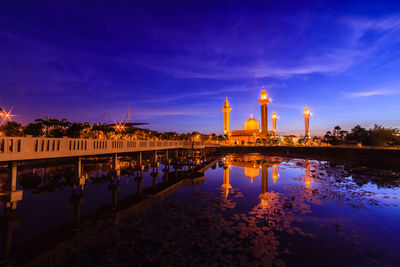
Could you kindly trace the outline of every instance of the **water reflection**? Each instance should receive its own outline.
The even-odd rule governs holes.
[[[46,188],[43,183],[51,183],[58,195],[66,188],[73,188],[68,193],[74,212],[74,223],[80,229],[79,242],[68,248],[71,255],[68,265],[97,265],[101,264],[122,265],[212,265],[273,266],[296,265],[300,262],[307,266],[385,264],[398,265],[400,258],[392,250],[400,245],[400,211],[397,205],[400,195],[397,187],[399,174],[347,167],[319,161],[262,156],[257,154],[241,155],[227,155],[203,174],[202,170],[207,163],[201,155],[193,155],[189,158],[171,159],[159,154],[157,162],[144,159],[140,162],[131,159],[120,162],[120,176],[114,172],[115,164],[103,163],[84,164],[80,178],[75,180],[76,170],[74,166],[63,167],[64,178],[51,178],[58,176],[49,168],[26,171],[29,175],[42,177],[41,183],[31,186],[28,192],[40,192],[39,188]],[[183,177],[192,177],[188,188],[182,187],[166,200],[149,209],[137,217],[137,210],[120,210],[122,197],[134,195],[151,201],[150,196],[167,188]],[[101,202],[103,198],[93,198],[93,194],[103,196],[111,191],[113,212],[99,220],[82,224],[81,214],[89,213],[87,208],[94,200]],[[108,196],[104,202],[95,206],[111,203]],[[313,251],[312,257],[303,257]],[[388,180],[387,175],[397,178]],[[8,241],[11,236],[4,236]]]
[[[14,179],[9,179],[10,175],[6,173],[0,174],[1,202],[2,203],[0,232],[2,236],[0,262],[7,262],[13,247],[36,236],[49,230],[56,231],[58,226],[72,224],[77,230],[82,227],[83,217],[95,215],[97,210],[109,207],[119,211],[121,202],[125,208],[166,188],[185,178],[198,177],[205,174],[198,174],[205,164],[213,159],[207,158],[199,153],[193,153],[190,157],[170,158],[166,152],[154,154],[155,157],[140,157],[136,159],[129,157],[114,157],[110,160],[106,158],[88,158],[83,162],[81,158],[68,162],[64,165],[58,164],[49,165],[45,163],[36,164],[34,169],[27,165],[20,165],[18,175],[15,166],[10,166],[10,172],[14,172]],[[22,195],[24,195],[23,205],[17,207],[17,203],[22,201]],[[103,197],[110,194],[111,199]]]

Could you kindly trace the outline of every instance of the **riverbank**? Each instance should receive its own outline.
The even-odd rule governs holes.
[[[221,153],[225,154],[230,153],[259,153],[274,156],[280,156],[294,158],[301,158],[336,162],[341,163],[366,166],[370,168],[400,171],[400,150],[384,149],[362,148],[327,147],[304,147],[282,146],[264,146],[266,147],[258,146],[224,146],[220,148]]]

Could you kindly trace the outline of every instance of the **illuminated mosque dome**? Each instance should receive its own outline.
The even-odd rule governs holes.
[[[258,176],[259,176],[259,168],[245,167],[244,170],[245,175],[251,179],[253,179]]]
[[[259,131],[260,127],[259,129],[259,122],[251,116],[252,117],[245,122],[244,130],[255,130]]]

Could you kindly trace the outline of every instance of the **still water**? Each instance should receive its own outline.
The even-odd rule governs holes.
[[[119,182],[110,179],[109,164],[86,165],[86,171],[89,181],[84,190],[84,200],[76,200],[76,194],[66,182],[72,170],[66,167],[57,167],[53,172],[61,184],[51,186],[40,180],[41,187],[25,185],[24,198],[18,205],[17,212],[21,219],[21,225],[13,231],[13,245],[18,244],[68,221],[75,221],[75,240],[66,243],[68,255],[65,265],[102,265],[133,266],[163,265],[172,266],[215,265],[248,266],[400,266],[400,178],[398,173],[387,171],[375,171],[360,167],[348,167],[320,161],[272,157],[256,154],[239,155],[233,154],[218,159],[203,175],[196,174],[197,180],[177,186],[178,181],[188,179],[191,173],[165,181],[166,164],[158,164],[144,171],[142,180],[136,178],[137,173],[131,170],[129,164],[122,166]],[[164,184],[164,188],[175,187],[174,192],[165,193],[164,198],[136,216],[137,211],[129,208],[120,209],[115,201],[139,192],[138,181],[142,181],[140,186],[154,188],[154,178],[156,184]],[[77,219],[77,205],[81,214],[88,214],[109,203],[115,208],[105,210],[99,218],[81,221]],[[149,199],[160,190],[150,191],[142,200]],[[41,168],[38,177],[45,176]],[[19,177],[20,185],[23,178]],[[172,165],[170,171],[174,172]]]

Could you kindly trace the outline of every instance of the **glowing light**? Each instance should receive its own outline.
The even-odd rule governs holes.
[[[278,117],[277,117],[276,113],[274,112],[276,111],[274,111],[271,117],[272,120],[277,120],[280,118]]]
[[[264,88],[264,86],[260,95],[261,100],[265,100],[269,97],[268,96]]]
[[[307,106],[306,105],[304,112],[304,114],[311,114]]]
[[[279,174],[277,171],[277,164],[273,164],[272,167],[273,172],[272,173],[272,177],[274,184],[275,184],[280,175]]]
[[[11,121],[11,119],[14,115],[11,113],[12,111],[7,112],[6,110],[0,110],[0,124],[4,119],[4,122],[8,121],[6,120]]]

